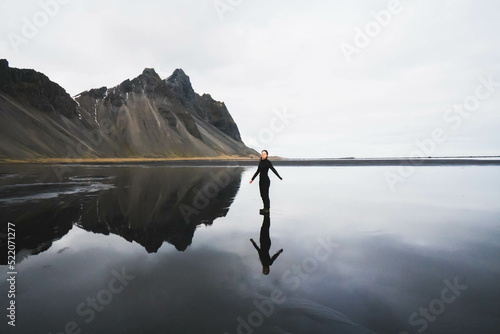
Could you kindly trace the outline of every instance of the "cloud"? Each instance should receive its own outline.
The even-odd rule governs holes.
[[[182,68],[190,76],[194,89],[200,93],[210,93],[214,98],[225,102],[244,137],[256,136],[268,120],[273,109],[285,107],[295,112],[302,123],[291,126],[286,138],[297,145],[280,144],[284,151],[296,157],[337,153],[339,136],[349,139],[345,145],[357,155],[372,156],[373,152],[386,156],[397,155],[408,143],[401,139],[421,135],[440,125],[443,111],[472,93],[479,77],[493,74],[500,81],[500,53],[498,31],[500,24],[495,15],[500,9],[500,3],[492,1],[475,2],[468,0],[440,2],[401,0],[402,12],[391,16],[390,22],[348,63],[340,48],[341,43],[353,43],[358,29],[362,31],[374,20],[374,15],[388,9],[388,1],[343,1],[312,3],[277,1],[248,1],[234,2],[221,18],[212,1],[193,0],[156,2],[110,1],[105,2],[74,0],[60,7],[58,13],[16,54],[6,37],[8,32],[20,32],[24,17],[29,19],[41,9],[37,0],[9,4],[9,9],[1,14],[0,28],[5,32],[0,44],[0,52],[13,66],[35,68],[63,86],[73,95],[90,88],[116,85],[125,79],[137,76],[146,67],[154,67],[163,78],[169,76],[175,68]],[[495,116],[489,109],[498,106],[499,91],[479,109],[477,120],[463,125],[470,127],[467,145],[449,143],[446,147],[449,152],[468,154],[495,150],[496,131],[489,126]],[[299,143],[310,134],[316,134],[319,141],[333,133],[335,139],[323,141],[325,148]],[[373,140],[374,136],[390,142],[382,144]]]

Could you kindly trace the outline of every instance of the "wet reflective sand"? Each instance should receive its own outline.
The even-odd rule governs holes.
[[[17,260],[16,333],[57,333],[61,332],[110,333],[498,333],[500,321],[500,166],[421,166],[392,191],[383,176],[388,167],[277,167],[284,181],[271,177],[271,213],[267,216],[258,214],[262,204],[257,183],[248,184],[255,167],[169,167],[140,165],[136,166],[74,166],[62,174],[52,167],[2,166],[0,172],[0,208],[3,234],[7,222],[15,223]],[[6,251],[2,253],[0,293],[8,293]],[[1,332],[13,332],[5,319],[1,322]],[[7,309],[6,298],[2,298],[2,310]],[[7,249],[2,235],[2,250]]]

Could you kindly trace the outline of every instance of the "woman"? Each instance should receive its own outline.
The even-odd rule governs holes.
[[[258,174],[260,173],[259,183],[260,193],[263,201],[264,207],[261,211],[265,213],[269,211],[270,207],[269,190],[270,184],[270,180],[268,174],[269,168],[273,171],[280,180],[282,180],[281,176],[278,173],[275,169],[272,164],[268,159],[268,151],[264,149],[261,153],[261,157],[259,163],[258,168],[256,172],[253,176],[249,183],[251,184]]]

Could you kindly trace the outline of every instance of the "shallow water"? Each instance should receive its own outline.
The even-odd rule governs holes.
[[[32,333],[190,333],[498,333],[500,324],[500,166],[419,167],[393,191],[383,177],[389,167],[277,167],[284,181],[271,175],[271,211],[268,224],[258,209],[262,207],[257,182],[248,184],[256,168],[236,167],[83,166],[59,167],[0,166],[0,208],[3,233],[8,221],[16,225],[16,326],[14,331],[2,314],[1,332]],[[266,274],[250,238],[270,257],[283,249]],[[3,235],[0,293],[5,296],[8,292],[5,239]],[[2,298],[1,308],[6,315],[7,298]]]

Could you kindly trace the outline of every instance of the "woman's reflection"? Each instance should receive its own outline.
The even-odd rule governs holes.
[[[283,251],[283,249],[281,249],[275,254],[271,257],[269,253],[271,245],[270,232],[270,217],[269,212],[264,212],[264,218],[263,223],[260,232],[260,249],[252,238],[250,240],[253,245],[258,252],[260,260],[262,264],[263,270],[263,274],[265,275],[269,274],[270,267],[277,258]]]

